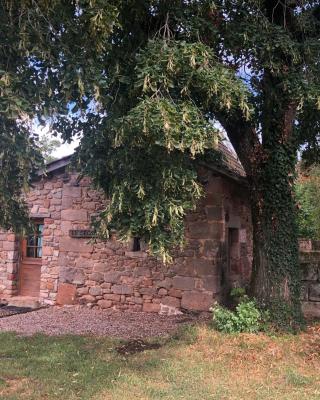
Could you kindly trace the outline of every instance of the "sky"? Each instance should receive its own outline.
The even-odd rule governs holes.
[[[79,139],[77,139],[73,142],[71,144],[65,143],[63,143],[62,139],[58,137],[57,139],[61,141],[61,145],[57,150],[52,153],[52,156],[58,159],[68,155],[74,154],[73,153],[75,149],[78,145],[79,143]],[[39,134],[39,136],[44,135],[50,135],[50,126],[49,124],[44,126],[36,125],[33,128],[33,129],[35,133]]]

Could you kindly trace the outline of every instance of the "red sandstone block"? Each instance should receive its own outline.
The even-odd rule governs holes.
[[[163,288],[161,288],[158,290],[158,294],[161,296],[163,296],[167,295],[168,292],[167,289]]]
[[[83,296],[82,296],[80,300],[80,303],[83,304],[90,303],[94,303],[96,300],[94,296],[88,294]]]
[[[113,285],[111,289],[112,292],[116,294],[125,295],[129,295],[133,294],[133,288],[129,286],[125,285]]]
[[[68,209],[72,208],[73,203],[73,199],[69,197],[63,197],[62,200],[61,205],[63,210],[64,209]]]
[[[184,292],[182,296],[181,307],[187,309],[187,310],[202,311],[208,311],[210,307],[211,307],[213,302],[213,298],[212,294],[201,292],[193,291],[189,291],[191,292]]]
[[[88,294],[88,292],[89,288],[87,287],[80,287],[82,288],[77,288],[77,293],[80,295],[84,295]]]
[[[165,278],[163,281],[157,282],[157,287],[161,288],[162,287],[168,289],[172,286],[172,279],[170,278]]]
[[[88,216],[88,215],[87,211],[82,209],[78,210],[71,209],[61,210],[61,219],[65,221],[66,221],[87,222]]]
[[[174,288],[171,288],[169,291],[169,296],[180,298],[182,297],[182,291]]]
[[[195,279],[190,277],[176,276],[174,277],[173,278],[173,287],[177,289],[186,290],[191,290],[195,288]]]
[[[97,303],[99,307],[103,308],[101,309],[106,309],[111,307],[112,305],[112,301],[108,300],[99,300]]]
[[[81,198],[81,190],[82,190],[80,186],[64,186],[63,189],[63,196],[67,197],[80,198]]]
[[[56,303],[60,305],[74,304],[76,299],[76,286],[66,283],[61,283],[58,288],[57,298],[56,299]]]
[[[162,299],[161,298],[161,303],[167,306],[176,308],[180,308],[181,304],[180,299],[179,299],[175,297],[167,296]]]
[[[3,250],[10,251],[16,250],[15,249],[16,245],[14,241],[4,241],[3,244]]]
[[[103,280],[103,275],[101,273],[97,272],[93,272],[93,273],[89,275],[89,279],[96,282],[102,282]]]
[[[94,287],[91,287],[89,290],[89,294],[93,296],[100,296],[102,293],[102,289],[98,286]]]
[[[110,300],[114,302],[120,302],[120,295],[115,294],[111,294],[111,293],[109,294],[104,294],[104,296],[103,296],[105,300]]]
[[[7,240],[13,242],[17,239],[16,238],[15,234],[10,233],[10,234],[7,235]]]
[[[146,295],[152,295],[156,294],[156,288],[154,287],[141,287],[139,291],[141,294]]]
[[[209,221],[222,221],[223,217],[223,211],[222,207],[214,206],[206,206],[205,209],[206,214]]]
[[[160,304],[150,303],[144,303],[143,306],[142,311],[145,312],[149,312],[158,313],[160,310]]]
[[[60,243],[60,251],[79,253],[91,253],[93,250],[93,245],[89,243],[87,239],[82,239],[66,237],[62,237]]]

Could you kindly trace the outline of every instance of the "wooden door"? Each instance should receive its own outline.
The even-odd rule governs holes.
[[[34,232],[22,240],[21,247],[21,255],[19,273],[19,294],[23,296],[39,297],[42,259],[43,226],[43,221],[35,221],[34,226]]]

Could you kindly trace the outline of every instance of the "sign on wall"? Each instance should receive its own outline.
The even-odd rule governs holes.
[[[69,236],[73,238],[91,238],[95,236],[95,234],[93,230],[83,230],[77,229],[79,230],[69,230]]]

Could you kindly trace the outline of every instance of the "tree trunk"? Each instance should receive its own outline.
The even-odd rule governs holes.
[[[301,324],[300,293],[301,278],[300,274],[297,231],[295,214],[296,210],[295,203],[292,192],[292,188],[294,172],[294,156],[285,145],[279,145],[274,146],[256,172],[254,179],[250,182],[251,202],[253,229],[253,265],[251,287],[251,293],[262,307],[270,310],[270,318],[281,327],[290,327],[294,329]]]

